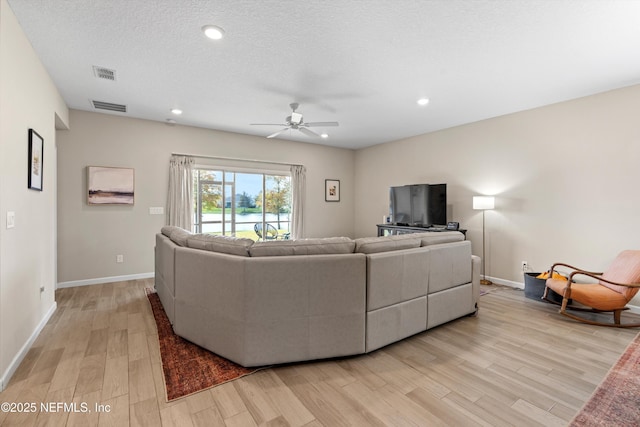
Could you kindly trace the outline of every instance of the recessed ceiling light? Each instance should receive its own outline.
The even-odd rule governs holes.
[[[202,30],[207,37],[214,40],[218,40],[224,37],[224,30],[220,27],[212,25],[207,25],[202,27]]]
[[[170,110],[171,112],[172,113],[176,115],[180,115],[184,112],[182,110],[177,108],[174,108]]]
[[[320,136],[325,139],[328,138],[329,135],[326,133],[322,133]]]
[[[176,120],[169,118],[165,120],[168,125],[174,125],[176,124]]]
[[[426,106],[429,102],[429,99],[427,98],[421,98],[417,100],[418,105],[422,106]]]

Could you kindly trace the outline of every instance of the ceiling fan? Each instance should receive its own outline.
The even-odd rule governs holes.
[[[291,103],[290,106],[292,110],[291,115],[287,116],[284,124],[266,123],[253,123],[249,125],[268,126],[285,126],[284,128],[272,134],[267,136],[267,138],[273,138],[290,129],[298,130],[308,136],[315,137],[319,137],[322,136],[308,129],[310,127],[324,127],[339,126],[339,122],[304,122],[302,114],[296,111],[299,106],[299,103]]]

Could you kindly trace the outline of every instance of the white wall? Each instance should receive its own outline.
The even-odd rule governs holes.
[[[640,205],[635,189],[640,173],[636,166],[640,152],[640,129],[634,125],[634,113],[640,105],[640,85],[363,149],[356,152],[314,145],[272,140],[236,134],[77,111],[71,111],[72,130],[59,135],[59,282],[151,272],[153,268],[153,236],[164,222],[164,217],[148,216],[148,207],[166,205],[168,157],[173,152],[258,159],[306,164],[308,171],[307,236],[345,235],[358,237],[375,235],[376,225],[388,210],[388,186],[427,182],[448,184],[449,219],[459,221],[473,244],[474,254],[482,255],[482,213],[471,209],[472,195],[496,194],[496,210],[486,212],[486,267],[488,276],[522,284],[521,261],[526,259],[535,271],[545,271],[557,259],[595,269],[605,268],[621,249],[636,247],[640,231],[634,216]],[[86,205],[85,169],[87,165],[127,166],[136,168],[136,206],[132,207],[90,207]],[[323,186],[325,178],[342,179],[342,203],[324,203]],[[125,254],[125,264],[115,264],[116,253]]]
[[[0,261],[0,391],[4,387],[40,329],[55,309],[54,294],[56,279],[55,215],[56,191],[56,151],[55,124],[64,125],[68,122],[68,110],[59,94],[22,31],[6,0],[0,0]],[[28,129],[34,128],[44,139],[43,171],[43,192],[27,189]],[[7,210],[15,212],[15,228],[6,229]],[[40,286],[46,289],[41,295]]]
[[[165,223],[165,216],[149,215],[149,207],[166,206],[169,160],[171,153],[229,157],[305,165],[307,170],[306,237],[340,236],[352,236],[354,212],[354,151],[312,144],[298,143],[177,125],[171,126],[162,123],[104,114],[70,110],[71,131],[59,132],[58,156],[59,182],[58,225],[58,282],[66,286],[87,280],[150,273],[154,271],[153,249],[155,235]],[[86,167],[91,166],[135,167],[135,203],[134,207],[114,206],[87,206],[86,201]],[[324,201],[324,179],[341,179],[341,203],[328,203]],[[123,254],[125,262],[119,265],[115,262],[117,254]]]
[[[637,115],[640,110],[640,85],[466,125],[356,151],[355,217],[355,236],[370,235],[388,209],[388,186],[418,183],[448,183],[449,220],[460,222],[473,244],[473,253],[480,255],[482,251],[482,213],[472,210],[472,196],[485,194],[496,195],[496,210],[486,212],[486,268],[488,276],[522,283],[521,261],[526,259],[535,271],[545,271],[556,260],[596,270],[605,268],[622,249],[640,249],[640,225],[637,219],[640,208],[640,167],[640,130]],[[637,296],[634,304],[640,305]]]

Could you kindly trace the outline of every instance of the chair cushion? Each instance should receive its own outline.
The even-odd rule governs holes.
[[[616,257],[610,266],[602,276],[604,278],[619,283],[633,284],[634,283],[640,283],[640,250],[625,250]],[[600,284],[624,295],[628,303],[638,291],[640,289],[614,285],[601,281]]]
[[[445,232],[434,232],[420,233],[421,242],[421,246],[427,246],[453,242],[464,241],[465,239],[464,234],[458,231],[447,231]]]
[[[581,284],[583,283],[573,283],[571,286],[571,293],[570,298],[582,304],[599,310],[608,311],[624,308],[628,302],[623,294],[597,283]],[[564,292],[568,282],[561,279],[548,279],[545,285],[560,295],[564,296]]]
[[[194,234],[187,239],[187,246],[191,248],[204,250],[241,256],[249,256],[249,250],[255,241],[247,238],[240,238],[227,236],[206,234]]]
[[[421,242],[420,235],[408,233],[409,234],[374,237],[359,238],[355,240],[355,252],[367,254],[383,252],[416,248],[421,246]]]
[[[335,254],[346,254],[354,252],[355,242],[351,239],[347,237],[333,237],[329,238],[313,238],[293,240],[264,241],[254,243],[249,250],[252,257],[273,256],[308,255]]]
[[[191,232],[176,226],[165,226],[161,228],[161,233],[168,237],[175,243],[181,246],[185,247],[187,244],[187,239],[193,235]]]

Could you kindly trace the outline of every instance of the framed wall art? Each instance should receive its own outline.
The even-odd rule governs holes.
[[[89,205],[134,205],[134,168],[87,166],[87,186],[88,190],[87,201]]]
[[[340,180],[326,179],[325,182],[325,202],[340,202]]]
[[[28,188],[33,190],[42,191],[43,187],[43,154],[44,148],[43,144],[44,142],[42,137],[33,129],[29,129],[28,144]]]

